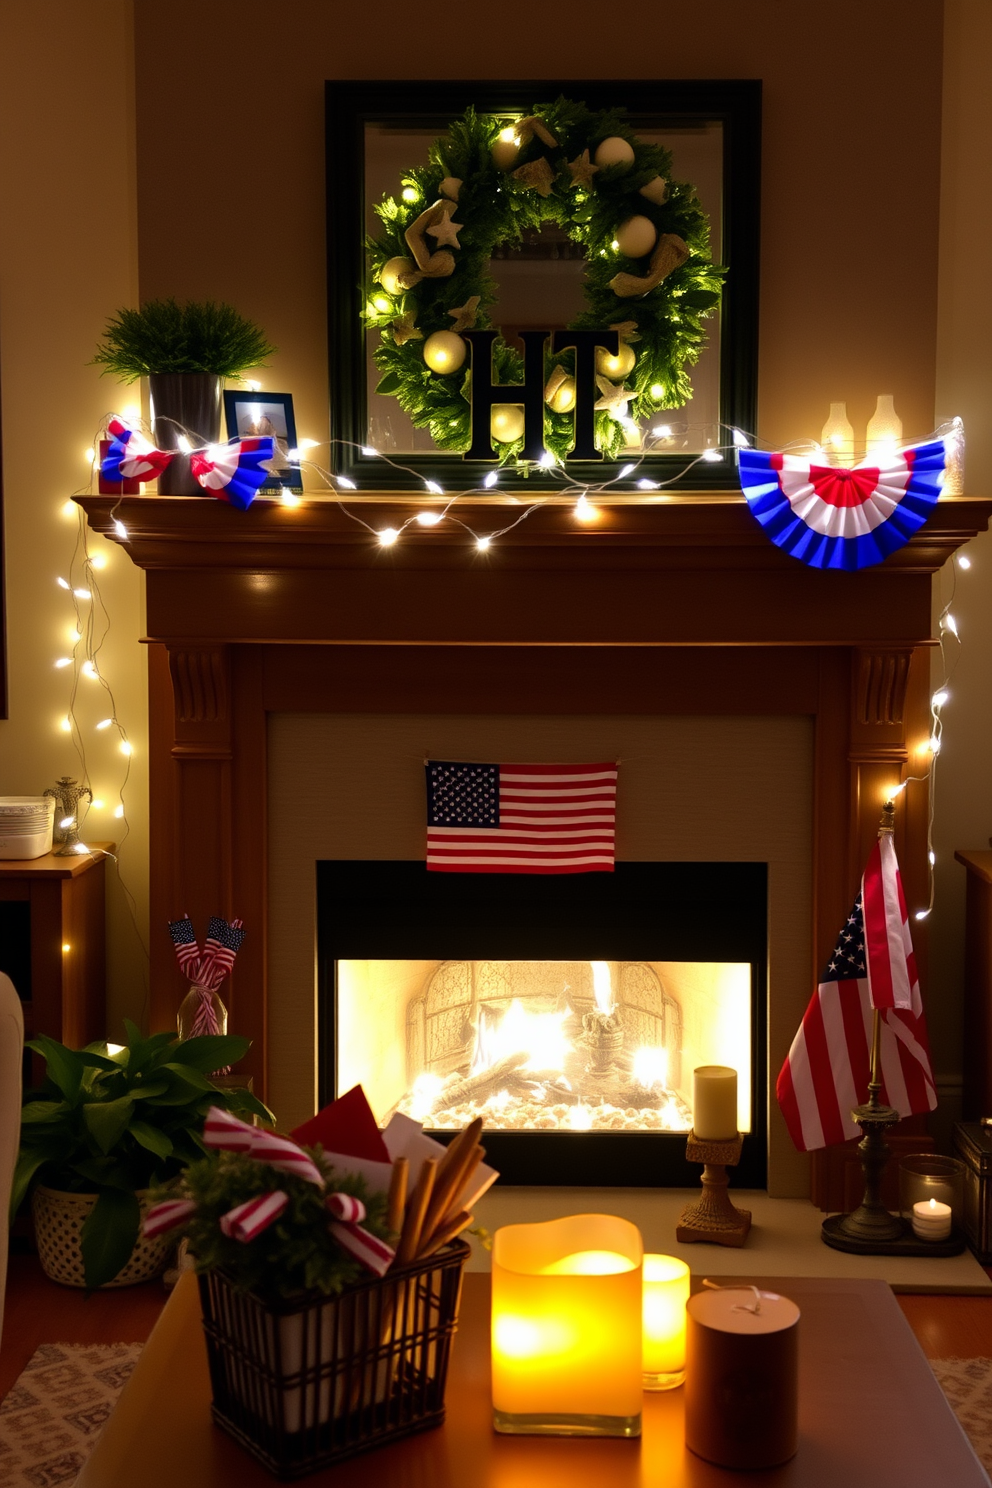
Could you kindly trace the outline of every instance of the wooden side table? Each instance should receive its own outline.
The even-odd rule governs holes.
[[[92,852],[71,857],[57,857],[50,853],[32,860],[0,860],[0,901],[26,902],[28,914],[30,985],[16,987],[24,1003],[25,1037],[46,1034],[76,1048],[105,1036],[105,855],[117,845],[112,842],[94,842]]]
[[[967,869],[966,900],[964,1017],[965,1038],[963,1053],[963,1116],[966,1121],[978,1121],[985,1116],[992,1116],[992,850],[957,850],[954,858]]]

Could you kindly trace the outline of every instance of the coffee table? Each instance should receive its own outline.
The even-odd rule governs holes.
[[[792,1297],[801,1307],[800,1448],[795,1460],[773,1471],[736,1473],[705,1463],[684,1448],[682,1389],[644,1397],[643,1437],[638,1441],[495,1436],[491,1428],[489,1382],[489,1276],[467,1274],[447,1387],[447,1420],[443,1426],[347,1461],[303,1481],[332,1483],[336,1488],[536,1488],[729,1488],[736,1483],[761,1488],[989,1488],[989,1480],[969,1445],[890,1289],[880,1280],[762,1279],[762,1286]],[[145,1488],[251,1488],[276,1481],[210,1421],[210,1390],[195,1279],[187,1272],[176,1287],[77,1484],[77,1488],[120,1488],[131,1481]]]

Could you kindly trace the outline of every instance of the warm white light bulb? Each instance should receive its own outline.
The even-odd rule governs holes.
[[[659,483],[646,478],[640,478],[637,483],[638,487],[643,490],[652,490],[659,489]]]
[[[432,527],[437,525],[442,519],[441,514],[433,511],[424,510],[416,514],[416,520],[419,525],[426,527]]]
[[[63,577],[59,576],[56,581],[59,586],[60,587],[65,590],[69,590],[71,586]]]
[[[68,816],[61,819],[59,823],[60,829],[67,829],[73,826],[75,822],[75,818],[71,816]]]
[[[736,448],[750,448],[749,441],[739,429],[734,428],[732,432],[733,443]]]
[[[75,588],[72,592],[76,598],[87,600],[91,599],[91,591],[86,588]]]
[[[348,478],[340,475],[336,477],[338,485],[350,490],[356,490],[357,488],[356,483]]]
[[[574,514],[577,520],[584,522],[588,522],[595,521],[599,515],[599,511],[588,500],[585,495],[580,495],[576,501],[574,509]]]
[[[362,455],[368,457],[379,457],[379,452],[375,447],[368,445],[363,445],[361,448]]]
[[[416,202],[419,198],[419,194],[416,188],[407,185],[403,190],[401,194],[404,201],[408,203]]]
[[[382,546],[390,546],[396,543],[399,536],[397,529],[390,527],[378,531],[377,536],[379,541]]]
[[[628,463],[622,467],[619,473],[618,479],[625,479],[635,471],[636,465],[632,463]]]
[[[956,622],[952,614],[948,613],[944,618],[944,623],[949,631],[956,637],[958,636],[958,630]]]
[[[968,570],[972,566],[970,558],[964,554],[960,554],[957,558],[957,562],[959,567],[964,570]]]
[[[492,488],[498,483],[498,472],[494,470],[488,473],[484,479],[483,484],[485,488]]]
[[[716,448],[707,448],[702,453],[702,459],[707,462],[714,463],[722,461],[722,455]]]
[[[185,434],[181,433],[177,436],[177,443],[180,450],[184,453],[190,453],[193,447],[190,441]]]
[[[60,721],[60,729],[64,732],[71,732],[72,725],[70,720],[67,716]]]
[[[491,537],[487,535],[485,536],[481,536],[476,539],[477,548],[481,551],[487,551],[491,544]]]
[[[929,916],[930,910],[926,909],[915,912],[914,918],[918,921],[921,921],[925,919]]]
[[[74,850],[76,854],[87,854],[90,850],[86,844],[82,842],[80,842],[75,845]]]
[[[99,730],[103,730],[111,726],[114,721],[113,718],[107,718],[98,722],[95,727]]]
[[[939,735],[933,734],[928,741],[928,749],[932,755],[938,755],[941,748],[941,741]]]
[[[659,402],[665,395],[665,388],[661,383],[656,383],[650,386],[649,392],[652,399]]]
[[[62,505],[61,510],[64,517],[71,518],[77,518],[79,510],[74,501],[70,498]]]
[[[84,458],[88,464],[94,464],[96,457],[96,452],[92,447],[85,450]]]
[[[928,859],[931,866],[933,866],[936,862],[936,854],[931,850],[928,854]]]
[[[91,556],[89,560],[91,567],[98,570],[102,570],[106,565],[106,555],[98,553]]]
[[[318,447],[319,442],[310,438],[304,438],[299,440],[299,447],[302,449],[314,448]]]
[[[443,488],[436,482],[432,480],[427,480],[425,483],[427,490],[433,494],[440,495],[444,495]]]
[[[949,699],[950,694],[947,690],[942,688],[934,693],[931,701],[934,708],[939,708],[946,704]]]
[[[119,520],[114,520],[114,530],[116,535],[123,540],[128,540],[128,533],[124,523]]]
[[[555,465],[555,458],[552,452],[545,450],[542,454],[538,462],[541,467],[546,469],[551,468]]]
[[[890,787],[885,793],[886,800],[894,800],[905,789],[908,782],[904,781]]]
[[[658,438],[670,438],[672,435],[672,430],[670,426],[666,424],[661,424],[652,429],[652,435]]]
[[[507,126],[500,130],[499,135],[499,139],[505,143],[518,143],[515,129],[511,126]]]
[[[124,817],[124,809],[123,805],[118,805],[115,809],[113,814],[115,818],[120,819]]]
[[[55,668],[63,668],[72,665],[72,658],[68,657],[61,657],[56,660],[54,664]]]
[[[99,810],[104,808],[105,802],[101,799],[93,799],[90,804],[91,809]]]
[[[297,508],[301,503],[299,497],[291,492],[285,491],[281,494],[280,501],[282,505],[289,508]]]
[[[122,740],[119,747],[120,748],[120,752],[126,756],[131,756],[133,752],[133,749],[130,743],[126,740]]]
[[[85,660],[82,665],[82,673],[89,678],[98,679],[99,675],[95,666],[91,660]]]

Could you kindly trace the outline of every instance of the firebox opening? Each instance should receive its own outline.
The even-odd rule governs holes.
[[[327,862],[318,864],[318,948],[321,1093],[325,1100],[361,1082],[380,1121],[397,1110],[413,1115],[441,1139],[481,1115],[488,1149],[509,1182],[643,1184],[693,1183],[699,1175],[684,1162],[685,1137],[692,1124],[692,1071],[700,1064],[729,1064],[738,1070],[739,1128],[746,1136],[737,1182],[760,1186],[765,1174],[765,1015],[766,865],[619,863],[615,873],[560,877],[428,874],[422,862]]]

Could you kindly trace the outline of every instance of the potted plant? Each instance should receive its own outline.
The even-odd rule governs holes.
[[[88,1288],[133,1284],[158,1273],[168,1252],[168,1241],[148,1242],[139,1233],[142,1210],[147,1208],[146,1190],[170,1182],[205,1151],[200,1136],[206,1114],[213,1105],[272,1123],[271,1112],[245,1088],[216,1088],[207,1073],[244,1058],[250,1040],[234,1036],[210,1036],[181,1040],[168,1031],[144,1038],[134,1024],[126,1022],[127,1043],[119,1048],[101,1042],[76,1051],[44,1035],[25,1045],[46,1059],[47,1076],[41,1088],[27,1091],[22,1111],[21,1141],[11,1198],[12,1216],[30,1190],[41,1264],[51,1279]]]
[[[148,301],[139,309],[121,308],[108,322],[92,363],[128,384],[141,376],[149,377],[152,424],[156,443],[161,449],[181,450],[180,434],[211,443],[219,439],[223,380],[240,377],[248,369],[266,365],[266,358],[276,351],[260,328],[227,303],[210,301],[178,303],[174,298]],[[173,459],[158,480],[161,494],[182,495],[203,494],[189,471],[189,460],[180,455]]]

